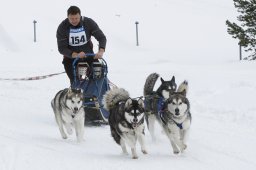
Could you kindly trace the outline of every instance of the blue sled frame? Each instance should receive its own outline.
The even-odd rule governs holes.
[[[83,89],[84,99],[83,103],[85,112],[85,124],[91,125],[98,124],[108,124],[108,121],[109,113],[104,107],[102,102],[103,96],[110,88],[109,83],[109,81],[107,77],[108,69],[106,61],[103,59],[98,59],[101,64],[101,75],[99,76],[95,76],[93,65],[93,64],[89,65],[90,72],[87,79],[80,80],[77,74],[77,66],[79,62],[82,62],[82,59],[76,58],[73,63],[74,79],[74,81],[71,87],[74,88],[79,88]],[[86,54],[87,57],[93,57],[96,55],[94,54]]]

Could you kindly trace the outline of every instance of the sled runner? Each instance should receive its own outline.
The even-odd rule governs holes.
[[[94,60],[93,58],[96,54],[86,54],[87,58],[83,59],[78,58],[74,60],[73,65],[74,77],[74,81],[71,88],[79,88],[83,89],[84,100],[83,102],[85,113],[85,125],[92,126],[96,125],[107,124],[108,122],[109,112],[104,109],[102,101],[104,93],[110,89],[109,82],[107,76],[108,70],[106,61],[103,59]],[[88,57],[91,62],[88,62]]]

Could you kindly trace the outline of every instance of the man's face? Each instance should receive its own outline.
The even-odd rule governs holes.
[[[79,24],[80,20],[81,17],[79,13],[74,15],[70,14],[68,15],[68,19],[71,25],[76,26]]]

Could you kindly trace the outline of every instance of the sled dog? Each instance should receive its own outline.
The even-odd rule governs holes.
[[[172,93],[168,99],[166,100],[162,111],[159,112],[160,121],[164,131],[171,143],[173,150],[174,155],[175,154],[179,154],[177,153],[182,152],[187,148],[187,144],[186,144],[190,127],[191,123],[190,103],[186,96],[188,88],[188,84],[185,80],[179,87],[177,92]]]
[[[112,137],[113,137],[116,143],[120,145],[124,154],[128,154],[126,147],[126,143],[131,149],[133,159],[137,159],[138,157],[136,150],[137,139],[140,144],[142,153],[147,154],[147,151],[145,145],[145,136],[144,129],[145,131],[144,120],[144,102],[141,98],[135,99],[130,98],[129,93],[125,89],[121,88],[114,88],[106,93],[103,98],[104,107],[110,112],[109,121],[110,128]]]
[[[159,77],[159,74],[155,73],[151,73],[147,78],[144,87],[145,107],[145,117],[147,124],[148,129],[151,135],[153,141],[156,141],[155,132],[155,123],[157,116],[156,118],[158,111],[161,110],[162,105],[163,107],[163,102],[171,96],[169,95],[176,91],[177,85],[175,82],[175,77],[173,76],[171,80],[167,81],[166,81],[162,78],[160,78],[161,82],[160,86],[158,87],[156,91],[153,91],[155,84]]]
[[[77,142],[82,142],[84,133],[84,123],[85,115],[83,105],[83,93],[82,89],[76,89],[66,88],[66,89],[59,91],[51,102],[51,105],[53,109],[55,116],[56,121],[58,125],[61,135],[63,139],[67,139],[67,135],[64,130],[63,125],[66,129],[66,131],[70,136],[73,132],[73,128],[75,129],[77,140]]]

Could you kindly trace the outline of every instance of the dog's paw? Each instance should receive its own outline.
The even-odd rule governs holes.
[[[62,134],[62,138],[65,139],[67,139],[68,138],[66,134]]]
[[[148,154],[148,152],[144,149],[145,150],[141,150],[143,154]]]
[[[172,152],[176,155],[180,153],[180,151],[179,150],[175,150]]]
[[[138,159],[138,157],[139,156],[136,155],[132,156],[132,159]]]
[[[185,145],[184,143],[180,148],[182,154],[184,151],[187,147],[186,143]]]
[[[187,145],[185,143],[183,146],[183,151],[187,149]]]

